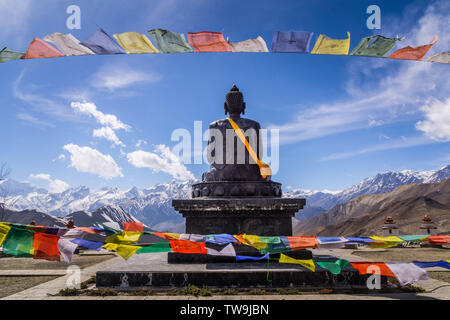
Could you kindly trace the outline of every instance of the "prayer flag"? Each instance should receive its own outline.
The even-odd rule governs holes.
[[[82,239],[72,239],[72,243],[73,243],[80,246],[90,250],[100,251],[103,246],[105,244],[104,242],[90,241]]]
[[[180,238],[180,234],[173,233],[155,232],[152,234],[168,240],[179,240]]]
[[[139,241],[140,237],[142,236],[142,232],[130,231],[124,231],[107,237],[106,238],[105,242],[109,243],[124,244],[131,244]]]
[[[236,261],[240,261],[249,260],[256,261],[264,259],[269,259],[269,253],[268,253],[263,256],[258,257],[248,256],[236,256]]]
[[[392,247],[404,242],[405,241],[396,236],[378,237],[380,236],[371,236],[370,238],[376,242],[370,243],[370,247],[375,248],[387,248]]]
[[[205,242],[206,238],[204,235],[192,234],[180,234],[179,239],[180,240],[187,240],[195,242]]]
[[[123,225],[124,231],[130,231],[143,232],[143,223],[141,222],[123,222]]]
[[[255,39],[250,39],[240,42],[235,43],[229,42],[228,43],[229,46],[232,52],[268,52],[268,49],[266,43],[262,37],[260,36],[259,36]]]
[[[395,277],[391,270],[385,263],[375,262],[350,262],[350,263],[353,267],[359,271],[359,273],[363,275],[368,274],[372,274],[375,272],[372,272],[373,270],[380,271],[379,275],[386,276]],[[378,268],[374,268],[368,272],[368,268],[373,266]]]
[[[65,55],[68,56],[91,55],[96,54],[88,48],[80,44],[80,41],[71,34],[64,34],[57,32],[46,36],[42,39],[53,44]]]
[[[170,245],[172,249],[174,252],[185,253],[191,253],[206,254],[207,252],[206,247],[204,241],[203,243],[195,242],[184,240],[170,240]]]
[[[379,57],[386,57],[389,52],[395,45],[396,41],[405,39],[400,37],[393,38],[389,38],[379,35],[374,35],[376,36],[371,36],[363,38],[360,42],[352,51],[350,55],[362,56]]]
[[[64,55],[56,49],[42,40],[38,38],[34,38],[32,42],[30,44],[23,59],[40,58],[44,58],[63,57]]]
[[[249,245],[254,247],[258,249],[262,249],[267,247],[267,243],[264,243],[259,240],[260,237],[255,235],[248,235],[244,234],[242,237],[244,238]]]
[[[317,237],[318,243],[318,248],[321,249],[334,249],[341,248],[345,247],[345,242],[347,242],[347,239],[343,237]]]
[[[66,237],[73,237],[82,238],[85,234],[86,232],[82,230],[78,229],[70,229],[63,235]]]
[[[445,244],[450,243],[450,236],[448,235],[437,235],[435,236],[429,236],[428,239],[429,243],[434,244]]]
[[[5,239],[6,239],[7,235],[11,228],[9,225],[2,223],[0,223],[0,247],[1,247]]]
[[[84,46],[85,46],[97,54],[126,54],[125,50],[114,41],[105,31],[100,28],[90,36],[84,41],[79,43]]]
[[[288,241],[288,245],[290,249],[294,250],[310,248],[316,248],[318,243],[316,237],[314,236],[287,236],[286,239]]]
[[[344,55],[348,55],[349,48],[350,44],[350,34],[351,33],[347,32],[348,38],[346,39],[333,39],[329,38],[322,34],[318,38],[311,53],[312,54],[323,54]]]
[[[112,243],[108,243],[103,246],[105,249],[114,251],[124,259],[127,260],[138,250],[142,247],[138,246],[137,246],[118,244]]]
[[[180,34],[172,32],[168,30],[160,29],[154,29],[147,32],[153,37],[153,38],[157,46],[162,53],[179,53],[194,52],[194,50],[190,47],[185,38],[184,34]]]
[[[316,261],[315,263],[321,267],[328,270],[329,271],[334,274],[338,274],[344,269],[347,264],[348,266],[349,261],[339,259],[333,262],[327,261]]]
[[[233,243],[237,242],[236,238],[232,235],[228,234],[215,234],[213,235],[207,235],[205,241],[208,242],[216,244],[224,244]]]
[[[436,35],[431,42],[429,44],[415,47],[408,46],[400,49],[392,53],[388,58],[393,59],[415,60],[422,60],[422,59],[433,45],[437,42],[438,38]]]
[[[375,241],[367,237],[344,237],[349,241],[345,243],[351,243],[366,244],[374,243]]]
[[[408,284],[422,280],[428,280],[427,271],[417,266],[412,263],[386,263],[386,264],[395,276],[399,282],[402,287]]]
[[[4,47],[0,52],[0,63],[13,60],[21,59],[24,57],[25,53],[17,52],[9,50],[6,46],[5,48]]]
[[[445,52],[433,55],[428,57],[424,60],[423,61],[438,63],[442,63],[449,64],[450,62],[450,51],[446,51],[448,52]],[[0,63],[1,61],[1,53],[0,55]]]
[[[62,257],[65,262],[69,264],[71,263],[73,254],[78,246],[77,244],[72,242],[73,239],[69,238],[65,238],[61,237],[58,242],[58,248],[60,256],[61,257]]]
[[[438,267],[447,268],[445,269],[450,269],[450,260],[444,261],[446,260],[442,260],[438,261],[433,261],[429,262],[421,261],[413,261],[414,264],[421,268]]]
[[[290,257],[283,254],[280,254],[279,264],[280,263],[299,264],[308,269],[314,272],[315,270],[315,265],[312,259],[305,260],[295,259]]]
[[[3,253],[9,255],[25,257],[31,257],[34,253],[34,232],[29,230],[18,228],[14,226],[9,226],[11,227],[3,243]]]
[[[144,246],[139,249],[136,253],[138,254],[145,253],[164,252],[171,252],[172,250],[171,246],[169,241],[161,241],[159,242],[158,242],[148,246]]]
[[[408,242],[417,241],[421,241],[429,237],[427,236],[429,235],[399,235],[398,237],[403,240]]]
[[[206,247],[207,253],[208,255],[221,256],[236,256],[236,252],[232,244],[231,243],[229,244],[220,250],[216,250],[212,248]]]
[[[290,52],[305,53],[309,52],[309,48],[311,39],[313,35],[313,32],[303,31],[295,31],[289,32],[275,31],[272,42],[272,52]]]
[[[136,32],[126,32],[119,34],[114,34],[114,37],[117,41],[125,50],[129,54],[134,54],[155,53],[160,53],[153,45],[149,39],[143,34]]]
[[[208,32],[197,32],[196,33],[188,32],[188,41],[190,45],[194,48],[195,52],[230,52],[231,50],[228,44],[224,39],[222,33],[216,32]]]
[[[60,237],[55,235],[39,233],[35,233],[34,240],[34,259],[43,259],[51,261],[60,261],[60,255],[58,247],[58,242],[60,239]]]

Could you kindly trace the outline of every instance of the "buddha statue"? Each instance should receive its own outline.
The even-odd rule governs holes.
[[[207,150],[208,160],[211,166],[208,172],[203,173],[202,178],[202,182],[225,181],[270,181],[270,175],[265,178],[261,176],[259,167],[249,154],[243,143],[238,137],[228,119],[221,119],[211,123],[209,127],[209,137]],[[243,132],[252,148],[260,160],[262,157],[262,140],[260,136],[260,124],[253,120],[242,118],[240,114],[244,114],[246,105],[244,101],[243,95],[235,85],[234,85],[226,95],[226,100],[224,104],[225,113],[234,121]]]

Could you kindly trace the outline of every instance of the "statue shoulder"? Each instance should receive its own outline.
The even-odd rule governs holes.
[[[249,119],[245,118],[241,118],[241,120],[245,127],[250,128],[254,128],[259,129],[261,128],[259,122]]]
[[[218,128],[222,127],[227,126],[229,122],[228,121],[227,119],[219,119],[221,120],[217,120],[211,123],[210,122],[209,128]]]

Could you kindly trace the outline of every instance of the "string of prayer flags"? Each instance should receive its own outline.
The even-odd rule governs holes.
[[[100,251],[103,246],[105,244],[104,242],[90,241],[82,239],[72,239],[72,243],[73,243],[80,246],[90,250]]]
[[[207,252],[206,248],[205,243],[194,242],[185,240],[170,240],[170,245],[172,249],[173,252],[184,253],[195,254],[193,253],[200,254],[206,254]]]
[[[137,250],[136,254],[147,253],[166,252],[171,252],[172,250],[171,246],[169,241],[162,241],[158,242],[148,246],[144,246]]]
[[[419,267],[412,263],[386,263],[386,265],[392,272],[395,276],[399,282],[402,287],[408,284],[422,280],[428,280],[428,276],[426,270]]]
[[[436,35],[431,42],[429,44],[415,47],[408,46],[400,49],[392,53],[388,58],[393,59],[415,60],[422,60],[422,59],[433,45],[437,42],[438,38]]]
[[[65,55],[44,41],[38,38],[34,38],[32,42],[30,44],[27,50],[23,59],[42,58],[47,58],[62,57]]]
[[[448,52],[443,52],[438,54],[432,55],[428,57],[424,60],[423,61],[438,63],[441,63],[450,64],[450,51],[446,51]],[[1,53],[0,55],[0,63],[1,61]]]
[[[3,243],[3,253],[9,255],[20,257],[28,257],[33,256],[34,252],[34,232],[26,229],[18,228],[14,226],[10,226],[10,229]]]
[[[60,237],[55,235],[39,233],[34,233],[34,259],[44,259],[50,261],[60,261],[60,252],[59,254],[58,244]]]
[[[194,48],[195,52],[230,52],[231,50],[228,44],[225,40],[222,33],[216,32],[210,32],[204,31],[206,32],[187,32],[188,37],[188,41],[190,45]]]
[[[25,53],[17,52],[10,50],[6,47],[0,51],[0,63],[8,61],[22,59],[25,55]]]
[[[315,272],[315,265],[312,259],[305,260],[295,259],[283,254],[280,254],[280,256],[279,263],[283,263],[298,264],[314,272]]]
[[[351,33],[347,32],[348,39],[332,39],[322,34],[318,38],[310,54],[321,54],[344,55],[348,55],[350,44],[350,34]]]
[[[53,44],[66,56],[94,55],[95,53],[88,48],[80,44],[80,41],[71,34],[64,34],[57,32],[46,36],[42,39]]]
[[[79,44],[85,46],[95,53],[98,54],[126,54],[125,50],[114,41],[105,31],[100,28],[92,34],[84,41]]]
[[[103,246],[106,250],[110,250],[114,251],[119,255],[126,260],[128,260],[135,252],[141,248],[140,246],[126,245],[122,244],[108,243]]]
[[[155,53],[159,53],[158,49],[156,49],[149,39],[143,34],[136,32],[127,32],[119,34],[114,34],[114,37],[122,48],[124,48],[127,54],[136,54]]]
[[[315,261],[317,262],[314,262],[322,268],[326,269],[332,273],[333,274],[339,274],[349,263],[349,261],[345,260],[339,259],[333,262],[327,261]]]
[[[217,250],[213,248],[207,247],[206,246],[207,253],[208,255],[221,256],[230,256],[234,257],[236,256],[236,252],[232,244],[231,243],[227,245],[220,250]]]
[[[236,260],[237,262],[242,261],[249,260],[253,261],[257,261],[265,259],[269,259],[269,253],[268,253],[263,256],[256,257],[254,256],[242,256],[236,255]]]
[[[391,270],[385,263],[377,262],[350,262],[351,266],[353,267],[359,271],[359,273],[363,275],[368,274],[378,274],[384,276],[395,277]]]
[[[141,222],[123,222],[123,229],[124,231],[128,231],[143,232],[143,223]]]
[[[259,36],[255,39],[250,39],[243,41],[235,43],[231,42],[227,42],[232,52],[268,52],[268,49],[266,43],[262,37],[260,36]]]
[[[60,255],[67,264],[70,264],[72,260],[72,257],[74,253],[78,246],[77,244],[72,242],[73,239],[61,237],[58,242],[58,244],[57,244]]]
[[[313,36],[313,32],[303,31],[291,31],[287,32],[279,31],[275,31],[272,41],[272,52],[298,53],[309,53],[310,42]]]
[[[194,52],[191,46],[190,47],[185,38],[184,34],[180,34],[167,30],[159,29],[148,30],[148,34],[152,36],[160,52],[165,53],[183,53]]]
[[[439,261],[432,261],[428,262],[422,261],[413,261],[414,264],[421,268],[440,267],[448,269],[450,269],[450,260],[441,260]]]
[[[352,51],[350,55],[360,56],[379,57],[383,57],[387,56],[389,52],[395,45],[396,41],[405,39],[400,37],[393,38],[389,38],[379,35],[372,36],[363,38],[360,42]]]

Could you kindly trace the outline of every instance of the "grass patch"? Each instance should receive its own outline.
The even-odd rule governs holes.
[[[324,288],[320,290],[319,289],[318,294],[330,294],[334,293],[334,290],[330,288]]]
[[[132,296],[151,296],[156,294],[155,291],[151,290],[152,289],[148,290],[147,288],[143,287],[144,288],[137,289],[130,292],[128,294]]]
[[[77,296],[81,294],[81,291],[79,289],[73,288],[64,288],[66,289],[62,289],[59,291],[59,295],[64,296]]]
[[[117,296],[118,294],[118,292],[116,290],[108,288],[99,288],[95,289],[87,291],[87,295],[90,296]]]

